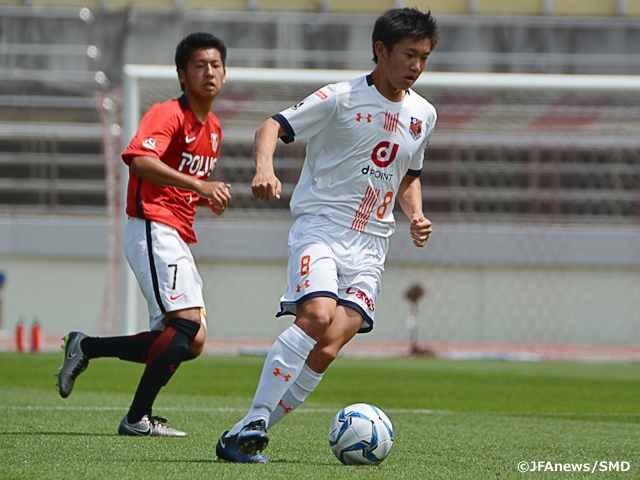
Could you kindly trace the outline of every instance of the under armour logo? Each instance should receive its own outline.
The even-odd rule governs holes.
[[[273,372],[274,376],[280,376],[284,377],[285,382],[287,382],[290,380],[291,376],[290,374],[285,374],[281,371],[279,367],[276,367]]]
[[[305,280],[304,284],[302,285],[306,288],[308,288],[310,287],[310,283],[309,280]],[[299,284],[298,283],[296,290],[297,293],[300,293],[301,291],[302,286]]]
[[[282,408],[286,414],[292,411],[293,409],[293,407],[288,407],[284,404],[282,399],[281,399],[278,404],[278,406],[282,407]]]
[[[359,111],[356,115],[356,121],[359,122],[364,119],[367,123],[371,123],[372,119],[372,114],[366,114],[366,116],[363,116]]]

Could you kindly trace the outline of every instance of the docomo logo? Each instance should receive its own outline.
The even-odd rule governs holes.
[[[391,164],[396,157],[400,145],[394,143],[393,145],[387,141],[382,141],[375,146],[372,152],[371,158],[375,165],[381,168],[384,168]]]

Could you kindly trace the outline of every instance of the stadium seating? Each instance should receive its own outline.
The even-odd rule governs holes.
[[[279,2],[268,0],[216,3],[221,8],[258,11],[254,16],[243,11],[194,10],[206,6],[197,0],[154,2],[155,9],[139,0],[128,11],[116,0],[96,2],[94,9],[46,7],[53,2],[33,2],[31,7],[0,6],[3,34],[0,49],[0,212],[104,214],[106,210],[105,147],[103,140],[110,131],[101,124],[100,102],[107,93],[119,99],[123,63],[171,64],[176,41],[187,31],[208,30],[220,35],[229,45],[229,66],[370,69],[370,31],[376,12],[397,4],[393,2]],[[591,2],[536,1],[510,2],[494,0],[438,2],[429,3],[436,12],[459,13],[472,6],[482,15],[444,15],[440,18],[443,39],[428,64],[431,71],[640,74],[637,47],[640,43],[640,30],[634,18],[582,19],[535,15],[544,7],[560,15],[570,15],[579,4],[584,15],[615,15],[622,4],[631,16],[640,0]],[[472,147],[454,151],[435,144],[430,152],[433,170],[424,181],[436,192],[449,188],[449,194],[428,201],[429,210],[446,214],[503,212],[512,215],[530,212],[530,204],[489,200],[483,203],[458,200],[474,188],[499,188],[513,184],[514,199],[523,197],[518,185],[530,185],[537,178],[527,165],[532,158],[555,165],[562,159],[567,171],[554,178],[569,198],[581,187],[603,191],[600,210],[610,217],[640,216],[637,207],[607,207],[610,195],[627,199],[637,186],[638,153],[633,149],[619,150],[609,145],[582,151],[576,149],[536,152],[527,149]],[[216,176],[246,187],[252,175],[250,136],[233,141],[234,122],[223,115],[226,157],[235,159],[216,170]],[[458,128],[479,112],[491,110],[491,104],[477,104],[478,99],[444,99],[438,102],[441,118],[438,132],[443,139],[449,129]],[[283,152],[277,164],[285,182],[285,194],[291,191],[299,170],[304,146]],[[241,209],[265,208],[248,196],[235,204]],[[313,10],[323,11],[363,11],[364,15],[300,13]],[[274,214],[286,214],[286,202],[268,204]],[[563,106],[570,116],[580,115],[581,105]],[[514,157],[524,170],[513,172]],[[576,208],[587,213],[599,208],[586,206]],[[472,163],[474,171],[457,171]],[[595,9],[595,4],[608,7],[607,12]],[[276,11],[287,6],[299,12]],[[54,3],[75,6],[74,1]],[[114,147],[116,157],[123,146]]]
[[[73,212],[94,213],[104,212],[105,196],[104,163],[102,152],[102,130],[96,106],[96,92],[102,86],[96,80],[104,80],[97,71],[96,64],[97,51],[86,43],[79,43],[88,38],[88,23],[79,16],[78,9],[48,9],[43,12],[21,8],[3,8],[2,13],[3,42],[0,47],[1,56],[0,75],[2,88],[0,92],[0,212],[57,213]],[[71,39],[65,38],[64,31],[76,33]]]

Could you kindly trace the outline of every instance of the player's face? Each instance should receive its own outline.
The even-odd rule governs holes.
[[[216,48],[208,48],[206,49],[198,49],[193,52],[189,60],[185,71],[181,70],[178,71],[180,82],[185,85],[185,91],[189,95],[205,101],[214,99],[220,91],[223,85],[226,81],[226,71],[224,67],[220,53]]]
[[[382,43],[376,44],[379,66],[383,67],[386,79],[392,88],[398,91],[409,89],[417,80],[426,67],[431,50],[431,40],[427,38],[421,40],[417,40],[407,37],[399,42],[388,52]]]

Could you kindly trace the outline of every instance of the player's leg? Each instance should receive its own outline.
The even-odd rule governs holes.
[[[332,237],[339,240],[333,242],[332,249],[339,273],[338,278],[338,305],[335,318],[324,337],[318,341],[306,362],[308,369],[303,369],[296,382],[283,396],[278,407],[270,416],[269,427],[273,426],[287,414],[300,405],[319,383],[323,374],[342,348],[357,333],[366,333],[373,328],[376,296],[379,292],[387,246],[387,240],[347,230]]]
[[[189,348],[201,329],[200,320],[200,308],[193,308],[168,313],[166,321],[167,325],[150,349],[144,373],[141,378],[130,408],[120,425],[118,433],[124,435],[186,436],[186,433],[167,427],[162,424],[164,420],[152,416],[152,406],[161,388],[167,384],[182,362],[189,353]]]
[[[77,334],[81,334],[80,350],[89,360],[102,357],[112,357],[127,361],[139,363],[146,363],[150,349],[162,332],[161,330],[141,332],[133,335],[106,337],[96,337],[86,336],[80,332],[71,332],[69,336]],[[194,359],[202,353],[205,344],[206,334],[206,326],[202,324],[196,337],[189,347],[189,352],[183,361]]]
[[[239,444],[242,445],[243,439],[248,433],[244,427],[254,422],[261,423],[265,431],[269,416],[275,408],[284,393],[296,379],[316,341],[323,336],[334,317],[336,308],[336,302],[333,298],[321,297],[315,297],[297,306],[298,313],[295,323],[281,334],[271,348],[265,361],[260,379],[251,408],[245,417],[233,427],[229,434],[234,435],[239,434]]]
[[[333,321],[325,334],[316,344],[310,353],[301,371],[296,380],[283,395],[278,404],[269,417],[268,428],[270,429],[292,411],[301,405],[320,382],[324,373],[343,347],[353,338],[360,329],[363,321],[361,315],[354,309],[338,304],[335,317]]]
[[[269,461],[263,456],[256,456],[258,452],[266,448],[269,440],[266,430],[269,417],[276,407],[285,392],[302,371],[306,360],[316,342],[316,338],[321,338],[335,316],[336,302],[333,298],[315,297],[297,305],[298,312],[296,322],[283,332],[272,345],[265,360],[251,408],[244,418],[237,423],[230,431],[224,433],[218,443],[216,451],[219,458],[230,461],[247,463]]]
[[[337,303],[337,270],[331,247],[318,229],[311,227],[308,223],[310,215],[297,218],[289,234],[288,268],[287,272],[288,288],[281,300],[281,310],[278,315],[291,314],[296,316],[295,322],[279,336],[268,353],[251,408],[245,417],[228,432],[223,433],[216,450],[219,458],[231,461],[254,461],[252,457],[268,445],[266,428],[270,414],[275,409],[283,394],[296,379],[316,341],[322,337],[333,320]],[[238,457],[240,452],[246,457]]]
[[[91,359],[103,357],[111,357],[138,363],[146,363],[151,347],[163,331],[156,330],[137,333],[133,335],[106,337],[92,337],[76,331],[71,332],[63,338],[64,342],[65,358],[61,367],[56,375],[59,379],[56,383],[60,394],[64,398],[68,397],[72,390],[77,376],[86,369]],[[196,337],[189,347],[189,351],[183,361],[187,361],[195,358],[203,351],[206,328],[202,325]]]
[[[160,223],[130,218],[125,235],[125,253],[146,300],[149,311],[150,331],[161,330],[160,334],[150,347],[145,364],[145,368],[129,411],[121,423],[118,433],[133,435],[143,434],[160,435],[174,434],[184,436],[184,432],[174,431],[169,433],[152,415],[152,405],[161,388],[167,383],[184,359],[199,352],[204,341],[201,331],[206,324],[202,311],[204,304],[202,293],[202,283],[189,248],[174,229]],[[193,352],[189,350],[195,340],[197,348]]]
[[[264,365],[252,406],[248,414],[231,430],[231,434],[238,433],[242,427],[252,421],[261,420],[266,423],[271,413],[277,405],[283,394],[297,378],[315,344],[326,332],[335,315],[336,303],[334,299],[325,297],[315,297],[298,306],[298,315],[294,324],[282,333],[271,348]]]
[[[136,335],[108,337],[91,337],[77,331],[72,331],[63,338],[64,342],[65,357],[57,375],[58,379],[57,385],[60,395],[64,398],[68,397],[72,390],[77,376],[86,369],[91,359],[102,357],[115,357],[123,360],[141,363],[146,363],[150,348],[161,333],[161,331],[140,332]]]

